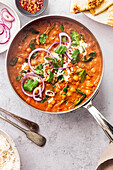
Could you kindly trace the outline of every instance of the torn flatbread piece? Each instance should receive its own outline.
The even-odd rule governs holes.
[[[104,0],[99,6],[95,8],[90,10],[90,11],[93,15],[97,15],[103,12],[104,11],[113,4],[113,0]]]
[[[113,25],[113,5],[109,7],[107,11],[107,24],[111,25],[112,27]]]
[[[84,11],[89,10],[98,6],[99,6],[99,4],[104,0],[71,0],[71,8],[70,12],[74,13],[78,13]]]

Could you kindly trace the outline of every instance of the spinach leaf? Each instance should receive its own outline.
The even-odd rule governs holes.
[[[38,82],[36,79],[35,81],[32,79],[30,79],[26,82],[28,83],[25,83],[23,87],[24,89],[24,90],[28,91],[32,91],[36,86],[37,88]]]
[[[61,31],[64,32],[64,28],[62,24],[60,26]]]
[[[59,80],[62,81],[64,80],[64,76],[63,75],[59,75],[58,77],[57,75],[57,83]]]
[[[53,67],[55,68],[59,68],[59,64],[57,59],[55,57],[54,59],[49,57],[45,57],[46,60],[52,61]]]
[[[36,48],[35,45],[36,39],[32,39],[30,42],[29,47],[32,49],[30,50],[34,50]]]
[[[12,66],[16,65],[17,61],[18,61],[18,57],[14,58],[16,59],[11,59],[9,64]]]
[[[78,46],[78,43],[77,42],[73,42],[72,44],[71,42],[71,46],[76,47]]]
[[[33,34],[39,34],[39,31],[36,30],[32,28],[31,27],[30,32]]]
[[[87,56],[83,56],[82,61],[87,62],[92,61],[96,56],[96,52],[94,51],[92,52],[90,52],[89,55],[91,57],[87,58],[85,57]]]
[[[27,73],[27,71],[25,70],[23,70],[19,73]]]
[[[85,69],[81,69],[81,68],[75,73],[78,74],[81,79],[81,83],[83,83],[85,79],[86,75],[86,70]]]
[[[55,53],[62,54],[66,53],[67,47],[65,46],[58,46],[55,51]]]
[[[47,35],[43,33],[41,34],[40,34],[39,38],[40,42],[42,45],[46,42],[47,36]]]
[[[63,41],[67,41],[66,36],[64,36],[60,39]]]
[[[56,24],[54,24],[46,31],[46,35],[48,35],[53,28],[54,28]]]
[[[45,74],[44,73],[43,70],[39,70],[37,69],[35,73],[41,75]]]
[[[31,59],[34,59],[38,54],[38,52],[37,52],[31,56]]]
[[[28,58],[25,58],[25,62],[28,63]]]
[[[70,36],[71,36],[72,41],[76,41],[76,46],[80,44],[79,43],[80,37],[77,31],[71,30]]]
[[[68,93],[68,87],[70,86],[66,86],[63,90],[63,92],[66,92],[64,93],[62,94],[65,95]]]
[[[83,96],[82,97],[75,100],[74,102],[74,106],[75,106],[79,105],[85,98],[86,96],[87,95],[78,89],[76,89],[76,92],[82,94]]]
[[[53,87],[53,90],[56,86],[55,84]]]
[[[35,70],[39,70],[43,69],[43,64],[38,65],[35,69]]]
[[[81,45],[82,51],[83,54],[85,52],[85,48],[82,46]]]
[[[78,62],[79,62],[79,50],[77,49],[76,48],[73,52],[71,57],[73,58],[72,63],[75,64]]]
[[[46,101],[47,101],[47,100],[49,97],[47,94],[46,97],[40,102],[43,103]]]
[[[47,81],[52,84],[52,80],[54,79],[54,73],[52,73],[49,69],[48,73],[49,73]]]
[[[63,66],[63,55],[59,55],[59,58],[62,60],[60,62],[62,68]]]
[[[28,35],[24,35],[26,36],[22,39],[22,43],[23,42],[27,39]]]
[[[20,73],[16,78],[17,81],[21,80],[22,76]]]

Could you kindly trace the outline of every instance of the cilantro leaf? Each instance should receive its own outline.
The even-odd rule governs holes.
[[[17,61],[18,61],[18,57],[14,58],[16,59],[11,59],[9,64],[12,66],[16,65]]]
[[[30,32],[33,34],[39,34],[39,31],[36,30],[32,28],[31,27]]]
[[[83,96],[82,97],[75,100],[74,102],[74,106],[75,106],[79,105],[85,98],[86,96],[87,95],[78,89],[76,89],[76,92],[82,94]]]
[[[20,73],[16,78],[17,81],[21,80],[22,76]]]
[[[45,57],[45,59],[50,61],[51,60],[54,68],[59,68],[59,64],[57,58],[53,58],[55,59],[49,57]]]
[[[82,61],[87,62],[92,61],[96,56],[96,52],[94,51],[92,52],[90,52],[89,55],[91,57],[87,58],[85,57],[87,56],[83,56]]]
[[[64,45],[60,46],[58,46],[55,51],[55,53],[59,54],[63,54],[66,53],[67,47]]]
[[[23,87],[24,89],[24,90],[28,91],[32,91],[36,86],[37,88],[38,82],[36,79],[35,81],[32,79],[30,79],[26,82],[28,83],[25,83]]]
[[[41,34],[40,34],[39,38],[40,42],[42,45],[46,42],[47,36],[47,35],[43,33]]]

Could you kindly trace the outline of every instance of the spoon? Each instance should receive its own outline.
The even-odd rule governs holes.
[[[29,129],[34,132],[37,132],[39,128],[38,124],[29,120],[26,119],[13,114],[13,113],[10,112],[0,107],[0,111],[10,116],[15,119],[21,123]]]
[[[42,136],[36,133],[29,130],[30,131],[26,130],[15,123],[4,117],[0,114],[0,118],[6,121],[20,130],[26,134],[26,137],[37,145],[39,146],[43,146],[46,142],[46,141],[45,137]]]

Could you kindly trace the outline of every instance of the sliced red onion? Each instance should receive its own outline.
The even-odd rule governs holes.
[[[8,27],[4,24],[0,23],[1,27],[2,25],[4,29],[4,33],[1,35],[6,36],[4,37],[0,37],[0,44],[4,44],[8,42],[10,38],[10,31]],[[4,34],[5,34],[6,35],[4,35]]]
[[[66,52],[67,57],[71,60],[74,59]]]
[[[31,70],[35,73],[37,71],[33,69],[30,62],[32,56],[35,52],[40,51],[44,51],[48,53],[54,58],[54,56],[47,50],[43,48],[38,48],[34,50],[29,54],[28,61],[28,63]]]
[[[21,88],[24,94],[30,97],[33,97],[33,94],[30,94],[25,91],[23,87],[25,80],[29,77],[39,77],[37,78],[41,79],[42,83],[42,87],[41,91],[42,93],[45,87],[44,81],[41,76],[38,75],[33,73],[29,73],[31,74],[27,74],[22,78],[21,83]]]
[[[48,89],[45,93],[45,95],[51,96],[55,96],[55,93],[53,91],[49,90]]]
[[[1,11],[1,18],[4,18],[5,21],[12,22],[15,20],[14,16],[12,16],[10,12],[5,8],[4,7]]]
[[[5,24],[10,30],[12,27],[12,22],[7,21],[3,18],[1,18],[4,25]]]
[[[4,33],[4,28],[1,24],[0,27],[0,35]]]
[[[71,44],[71,39],[69,35],[66,33],[63,32],[59,33],[59,46],[61,46],[62,41],[61,40],[62,36],[66,36],[68,38],[69,42],[67,42],[68,44],[67,48],[70,48]]]
[[[36,87],[33,91],[33,99],[36,101],[41,101],[42,99],[42,93],[41,86]],[[36,94],[34,93],[38,90],[39,91],[38,94]],[[36,97],[37,96],[39,97]]]

